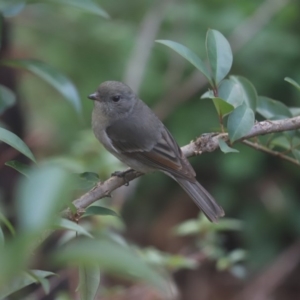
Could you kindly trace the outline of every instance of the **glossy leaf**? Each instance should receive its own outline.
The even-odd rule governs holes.
[[[292,117],[292,114],[288,107],[283,103],[279,101],[266,97],[262,96],[258,96],[258,101],[257,112],[261,115],[267,119],[281,119],[288,118]]]
[[[54,223],[54,227],[60,229],[65,229],[74,231],[78,233],[89,237],[92,238],[92,235],[81,226],[72,221],[65,219],[60,219],[55,225]]]
[[[80,299],[83,300],[94,300],[97,294],[97,292],[100,282],[100,270],[98,266],[96,265],[97,266],[83,267],[79,267],[79,284],[78,288],[80,295]]]
[[[68,5],[73,6],[87,12],[99,15],[100,16],[105,18],[109,18],[109,17],[108,13],[101,8],[96,2],[89,0],[47,0],[43,0],[43,2],[53,2],[61,4],[65,4]]]
[[[249,108],[251,108],[254,112],[256,111],[257,101],[257,93],[255,88],[251,82],[247,79],[241,76],[230,76],[230,80],[234,81],[236,83],[240,86],[243,96],[243,102],[245,102]]]
[[[218,141],[220,149],[223,153],[237,153],[240,152],[236,149],[229,147],[228,145],[223,139],[219,138]]]
[[[81,104],[79,96],[77,90],[74,85],[70,80],[55,69],[49,65],[41,61],[33,60],[9,60],[3,62],[5,65],[18,68],[24,69],[29,71],[43,79],[60,93],[68,100],[78,113],[81,112]]]
[[[31,272],[34,276],[28,273],[24,272],[23,272],[19,275],[15,275],[12,282],[9,283],[2,287],[0,293],[0,299],[4,299],[13,293],[18,291],[23,288],[31,284],[39,282],[39,278],[45,278],[49,276],[55,275],[54,273],[46,271],[38,270],[31,270]]]
[[[232,66],[233,58],[231,48],[229,43],[227,40],[219,31],[210,29],[207,31],[206,42],[206,47],[208,59],[212,72],[214,82],[217,87],[220,81],[224,79],[229,72]]]
[[[243,92],[240,84],[239,84],[234,81],[229,79],[224,79],[220,84],[218,90],[218,96],[235,107],[235,108],[242,104],[243,102]]]
[[[22,163],[18,161],[15,160],[9,161],[4,164],[16,170],[20,173],[28,177],[29,169],[30,169],[29,166]]]
[[[32,153],[28,147],[18,136],[11,132],[5,129],[0,127],[0,141],[2,141],[14,148],[35,162],[35,159]]]
[[[94,205],[87,208],[83,216],[84,217],[92,215],[112,216],[119,217],[119,215],[114,211],[105,207],[97,206]]]
[[[104,238],[98,240],[94,239],[81,238],[72,241],[63,247],[58,249],[54,255],[54,259],[57,263],[66,264],[79,265],[89,267],[97,265],[99,266],[101,270],[106,271],[127,277],[145,281],[163,289],[165,285],[164,279],[161,274],[153,269],[142,260],[133,250],[128,247],[125,247],[120,244]]]
[[[280,135],[271,140],[270,145],[269,143],[270,148],[279,147],[285,149],[290,149],[291,147],[291,143],[287,137],[283,135]]]
[[[200,58],[192,51],[186,47],[176,42],[171,41],[167,40],[156,40],[156,42],[163,44],[169,47],[173,50],[175,51],[195,66],[207,79],[212,86],[212,79],[209,71],[206,66]]]
[[[22,232],[33,234],[39,234],[52,225],[55,220],[58,213],[70,199],[70,195],[73,183],[71,182],[70,177],[66,171],[56,166],[44,165],[44,166],[32,169],[28,175],[30,179],[24,178],[20,183],[17,194],[17,212],[19,223],[19,227]]]
[[[229,115],[228,120],[227,126],[229,137],[231,142],[233,142],[241,138],[249,132],[253,126],[255,121],[254,114],[251,108],[249,108],[245,103],[238,107]]]
[[[288,77],[285,77],[284,80],[288,82],[294,86],[294,87],[300,91],[300,85],[294,80]]]
[[[300,116],[300,107],[289,107],[289,109],[293,117]]]
[[[215,97],[213,91],[211,90],[209,90],[203,94],[200,98],[203,99],[211,99]]]
[[[6,87],[2,85],[0,85],[0,114],[1,114],[8,108],[14,105],[16,100],[16,96],[15,95],[11,90]]]
[[[77,186],[78,187],[79,187],[82,189],[90,189],[98,183],[100,179],[99,178],[98,174],[91,172],[85,172],[80,174],[79,175],[79,182]]]
[[[228,103],[224,100],[220,98],[214,98],[212,99],[215,107],[217,111],[218,115],[222,117],[230,113],[234,110],[234,107],[230,104]]]

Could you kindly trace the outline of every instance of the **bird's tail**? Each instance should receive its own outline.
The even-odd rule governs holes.
[[[182,178],[176,177],[175,179],[179,184],[186,192],[203,212],[209,220],[213,222],[217,222],[219,217],[225,216],[224,215],[224,210],[218,205],[214,199],[197,181],[193,182],[191,182],[187,180]]]

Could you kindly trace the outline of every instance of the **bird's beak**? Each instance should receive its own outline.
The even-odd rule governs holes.
[[[96,100],[97,98],[97,93],[96,92],[94,93],[89,95],[88,98],[92,100]]]

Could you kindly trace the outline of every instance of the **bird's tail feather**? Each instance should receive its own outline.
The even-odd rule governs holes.
[[[218,221],[218,218],[224,216],[224,211],[221,206],[218,205],[214,199],[197,181],[193,182],[191,182],[187,180],[182,178],[176,177],[175,179],[186,192],[203,212],[207,217],[210,221],[214,222]]]

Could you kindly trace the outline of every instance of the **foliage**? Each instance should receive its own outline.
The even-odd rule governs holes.
[[[67,209],[74,213],[73,199],[90,189],[104,176],[119,167],[119,163],[103,151],[99,154],[100,146],[84,128],[87,117],[87,104],[80,102],[79,82],[84,82],[80,90],[86,91],[94,89],[100,79],[117,78],[125,64],[123,59],[134,35],[131,22],[138,18],[130,13],[130,25],[122,26],[118,21],[99,25],[103,21],[81,13],[85,12],[108,18],[108,14],[94,1],[46,1],[18,0],[1,2],[0,11],[5,18],[21,15],[30,6],[37,15],[46,9],[54,15],[59,8],[71,25],[73,33],[66,37],[64,32],[57,30],[59,23],[48,30],[47,35],[55,34],[61,38],[52,45],[38,47],[32,55],[43,59],[38,61],[34,58],[3,59],[0,64],[29,71],[46,82],[51,88],[34,79],[24,79],[23,90],[31,99],[42,99],[42,104],[37,100],[35,104],[40,111],[27,121],[37,128],[51,141],[51,132],[45,125],[49,116],[55,117],[52,125],[57,133],[55,140],[48,143],[46,158],[38,150],[35,156],[26,144],[8,128],[0,128],[0,139],[37,164],[31,165],[15,160],[7,161],[6,165],[23,174],[16,188],[15,198],[14,223],[10,219],[10,215],[1,207],[0,222],[0,300],[34,283],[39,283],[48,294],[49,290],[48,278],[69,266],[77,266],[79,274],[79,284],[78,289],[81,299],[92,299],[96,297],[103,272],[110,272],[135,281],[144,281],[165,292],[167,279],[174,272],[183,268],[194,269],[200,266],[199,262],[184,255],[166,253],[153,248],[140,249],[129,244],[118,234],[112,232],[113,222],[122,222],[122,216],[116,207],[112,209],[98,204],[88,207],[80,220],[80,224],[59,217],[60,212]],[[299,114],[298,105],[284,103],[271,97],[260,96],[256,89],[262,90],[259,85],[268,70],[262,70],[261,74],[241,72],[250,60],[244,59],[241,68],[234,66],[233,55],[228,41],[220,31],[208,29],[205,42],[201,31],[192,34],[191,48],[196,48],[194,40],[201,39],[200,51],[193,51],[181,43],[161,39],[156,41],[170,48],[189,62],[205,76],[210,88],[201,97],[200,105],[205,106],[211,100],[218,117],[213,126],[211,122],[214,118],[201,118],[195,110],[188,113],[191,125],[193,113],[197,114],[195,118],[199,123],[193,130],[199,135],[199,125],[206,120],[210,127],[219,127],[221,132],[228,132],[230,139],[229,145],[220,138],[219,147],[225,153],[240,153],[232,156],[219,167],[228,181],[236,175],[236,181],[241,180],[243,172],[249,177],[256,158],[247,157],[244,167],[235,167],[234,158],[247,152],[236,148],[239,140],[250,131],[256,120],[271,120],[289,118]],[[265,218],[265,214],[257,215],[257,220],[251,220],[253,227],[236,220],[224,219],[217,224],[211,224],[202,216],[184,222],[175,229],[176,235],[193,237],[193,252],[202,253],[206,259],[214,262],[219,270],[227,270],[236,276],[243,277],[248,273],[245,262],[255,255],[258,248],[245,250],[240,247],[228,250],[222,242],[222,235],[228,233],[245,235],[250,243],[256,241],[256,245],[262,243],[261,235],[255,230]],[[271,134],[268,138],[260,137],[254,141],[272,152],[280,153],[300,163],[300,141],[299,130],[287,133]],[[167,53],[158,45],[152,51],[157,54],[146,75],[147,87],[141,92],[153,99],[162,92],[158,88],[162,81],[157,75],[171,53]],[[59,231],[63,231],[62,236],[44,256],[54,272],[32,269],[32,263],[38,251]],[[17,98],[13,91],[0,84],[0,115],[15,104]],[[299,92],[299,82],[286,76],[285,81],[290,82],[289,93]],[[89,25],[89,33],[77,28],[77,21],[82,21]],[[16,30],[17,46],[23,39],[20,27]],[[86,49],[87,40],[98,40],[102,42]],[[52,103],[52,98],[61,97],[67,101],[67,106],[62,102]],[[32,39],[31,26],[24,30],[26,38]],[[84,55],[72,53],[73,47],[89,53]],[[90,218],[102,224],[97,228],[91,227]],[[178,114],[175,123],[184,118],[184,108]],[[233,64],[233,73],[247,74],[248,79],[239,75],[229,75]],[[186,127],[179,140],[188,140]],[[126,37],[122,47],[118,48],[121,34]],[[193,6],[181,7],[178,3],[177,14],[181,11]],[[114,58],[113,62],[105,59],[108,53]],[[169,15],[165,27],[173,24]],[[277,76],[284,77],[284,72],[276,70]],[[64,73],[75,74],[72,81]],[[46,15],[45,24],[51,19],[51,13]],[[40,29],[48,27],[38,20]],[[36,92],[31,92],[32,81],[36,87]],[[73,136],[79,127],[82,135]],[[237,60],[247,56],[246,50]],[[137,205],[142,219],[143,209]],[[74,34],[78,32],[81,37],[79,41]],[[196,14],[192,20],[201,20]],[[53,52],[59,53],[49,60]],[[112,8],[115,19],[118,13]],[[207,62],[199,57],[207,56]],[[107,223],[103,219],[115,220]],[[91,74],[90,79],[86,80],[87,74]],[[73,7],[73,14],[67,11]],[[210,3],[205,8],[211,10]],[[99,55],[103,60],[98,63]],[[48,155],[56,152],[60,155]],[[100,69],[105,71],[98,75]],[[267,257],[271,250],[265,252]],[[187,66],[188,72],[193,70]],[[40,129],[36,124],[42,124]],[[179,132],[183,126],[178,126]],[[218,12],[213,12],[216,17]]]

